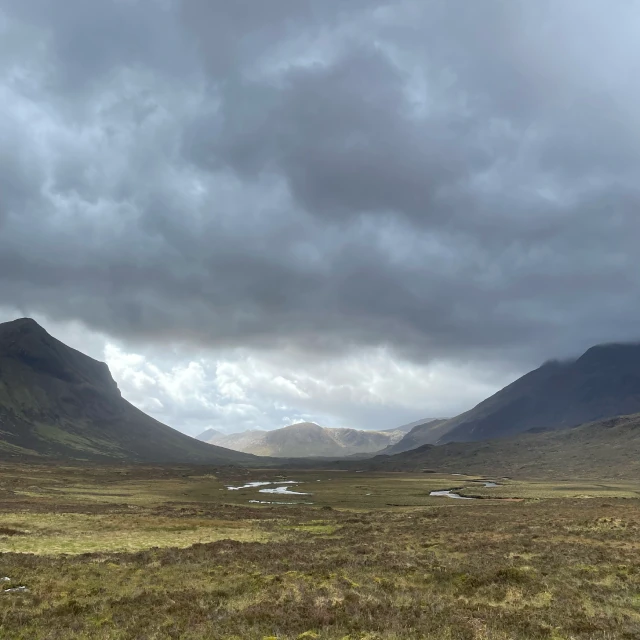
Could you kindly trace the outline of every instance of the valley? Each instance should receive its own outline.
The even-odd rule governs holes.
[[[268,432],[253,431],[227,436],[208,428],[197,440],[161,423],[125,401],[107,366],[61,343],[29,318],[0,325],[0,637],[24,640],[193,640],[204,638],[227,640],[530,640],[607,640],[640,636],[640,414],[618,415],[620,410],[635,410],[636,346],[604,348],[563,366],[545,365],[456,419],[426,419],[380,432],[324,428],[314,423],[299,423]],[[543,402],[547,387],[567,383],[552,412]],[[627,381],[605,385],[579,406],[573,396],[607,379]],[[511,411],[521,392],[529,395],[529,412]],[[579,416],[596,418],[594,422],[574,425]],[[448,432],[465,441],[442,442]]]
[[[640,633],[639,482],[537,481],[494,478],[500,485],[486,487],[486,477],[451,475],[222,468],[187,466],[142,466],[28,465],[11,463],[0,467],[0,574],[7,579],[0,587],[0,625],[3,637],[40,640],[154,638],[379,640],[420,637],[430,640],[480,638],[492,640],[635,638]],[[279,498],[259,491],[283,482],[307,495],[313,505],[254,504],[252,500]],[[454,500],[429,494],[446,488],[478,500]]]
[[[640,640],[640,168],[638,75],[640,2],[510,0],[103,0],[0,0],[0,640]]]

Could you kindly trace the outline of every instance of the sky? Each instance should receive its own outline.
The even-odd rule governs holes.
[[[0,321],[31,315],[64,342],[108,363],[125,397],[161,420],[191,435],[210,427],[230,432],[253,428],[271,429],[302,420],[355,428],[389,428],[424,417],[456,415],[549,358],[573,357],[595,343],[640,339],[640,38],[640,2],[633,0],[482,0],[268,0],[64,0],[0,0]]]

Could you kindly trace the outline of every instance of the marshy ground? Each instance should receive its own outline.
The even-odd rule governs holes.
[[[352,640],[431,639],[609,639],[640,638],[640,483],[577,481],[545,483],[492,478],[501,486],[485,487],[480,478],[429,474],[389,474],[196,468],[4,465],[0,474],[0,638],[15,639],[287,639],[307,638]],[[428,495],[446,488],[477,500],[456,500]],[[288,487],[283,494],[263,490]],[[256,482],[280,483],[245,487]]]

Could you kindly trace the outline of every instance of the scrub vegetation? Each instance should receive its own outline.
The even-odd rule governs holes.
[[[6,464],[0,470],[0,581],[0,631],[0,638],[32,640],[93,639],[289,639],[392,640],[409,638],[481,640],[532,639],[568,640],[640,638],[640,484],[585,481],[546,483],[492,478],[501,486],[488,488],[475,477],[416,474],[257,470],[192,467],[97,467]],[[428,495],[438,489],[452,489],[475,500],[458,500]],[[260,493],[261,489],[284,485],[298,494]],[[229,490],[253,482],[286,482],[299,484],[258,486]],[[249,501],[309,502],[313,504],[257,504]]]

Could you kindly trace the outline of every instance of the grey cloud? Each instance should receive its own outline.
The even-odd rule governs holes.
[[[235,87],[224,96],[220,138],[210,140],[209,146],[235,170],[249,177],[260,172],[282,172],[300,206],[322,217],[349,217],[363,213],[389,212],[408,215],[428,222],[434,217],[445,218],[448,212],[437,204],[438,197],[474,171],[479,171],[489,161],[471,130],[465,138],[458,137],[465,120],[455,112],[424,118],[412,115],[402,70],[398,68],[378,49],[357,47],[330,63],[292,70],[280,86],[251,84]]]
[[[6,303],[61,319],[77,318],[102,331],[133,340],[188,340],[215,347],[296,345],[314,357],[385,344],[418,362],[430,359],[479,360],[488,356],[521,366],[573,352],[600,340],[638,338],[633,319],[640,313],[638,257],[638,90],[624,81],[639,45],[623,25],[639,15],[629,5],[608,9],[603,2],[532,3],[516,2],[291,2],[103,2],[93,13],[82,3],[33,2],[7,3],[8,29],[35,23],[56,82],[27,90],[17,79],[20,63],[1,66],[2,110],[16,122],[9,144],[21,153],[1,153],[0,233],[0,294]],[[22,61],[34,78],[44,77],[41,59]],[[619,30],[627,40],[627,59],[619,53]],[[597,49],[584,41],[595,32],[601,40]]]
[[[88,3],[81,0],[65,0],[64,6],[54,0],[6,0],[2,7],[10,18],[30,24],[38,29],[34,45],[47,47],[53,58],[48,69],[52,74],[46,81],[58,83],[62,92],[82,90],[102,81],[116,68],[143,65],[160,72],[175,74],[186,72],[193,61],[188,39],[174,26],[178,17],[172,3],[164,0],[149,0],[145,2],[122,0],[109,0],[97,3]]]
[[[38,179],[42,177],[33,174],[33,162],[28,153],[24,153],[14,147],[7,146],[0,151],[0,226],[5,217],[22,208],[24,204],[37,197],[40,186]],[[11,140],[8,134],[5,139]]]
[[[214,81],[233,81],[239,74],[263,64],[267,56],[277,57],[279,51],[287,41],[296,40],[309,41],[326,31],[340,26],[359,15],[367,16],[382,4],[377,0],[329,0],[323,3],[312,0],[272,0],[268,3],[257,3],[250,0],[238,0],[232,3],[212,2],[205,0],[184,0],[176,3],[177,11],[187,31],[194,39],[202,58],[204,66]],[[285,64],[290,64],[292,60],[284,60]]]

